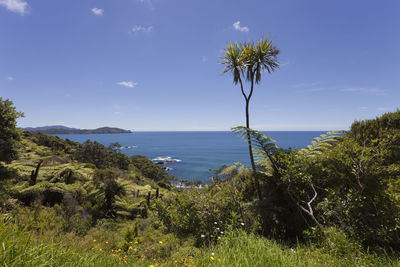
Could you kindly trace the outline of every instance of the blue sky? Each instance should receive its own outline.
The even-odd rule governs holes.
[[[233,85],[231,75],[222,75],[223,66],[219,64],[221,51],[229,41],[257,40],[269,34],[281,52],[280,56],[281,68],[272,74],[265,74],[260,85],[256,86],[250,107],[252,128],[263,130],[326,130],[347,129],[354,120],[374,117],[386,112],[396,110],[400,105],[400,0],[367,1],[339,0],[333,1],[311,0],[234,0],[74,0],[0,0],[0,96],[12,100],[19,110],[25,112],[25,117],[19,120],[20,127],[62,124],[82,128],[95,128],[107,125],[135,130],[229,130],[232,126],[244,125],[244,100],[238,87]]]

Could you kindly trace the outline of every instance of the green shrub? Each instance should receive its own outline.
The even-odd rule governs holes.
[[[158,182],[159,181],[168,181],[174,178],[171,176],[163,169],[158,165],[153,162],[149,159],[144,156],[139,155],[135,155],[131,157],[130,158],[130,159],[132,163],[136,168],[140,170],[143,175]]]

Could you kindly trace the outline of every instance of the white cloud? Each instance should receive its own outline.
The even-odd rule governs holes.
[[[208,61],[208,58],[206,56],[202,56],[202,62],[204,63]]]
[[[385,111],[389,109],[384,107],[383,107],[379,107],[375,109],[378,111]]]
[[[16,79],[14,77],[10,76],[6,78],[8,79],[6,80],[10,81],[14,81]]]
[[[8,10],[19,14],[22,15],[26,14],[28,12],[28,8],[29,6],[27,2],[20,0],[0,0],[0,6],[3,6]]]
[[[240,25],[240,21],[235,21],[237,22],[233,23],[233,28],[238,31],[244,32],[248,32],[249,30],[249,28],[247,27],[243,27],[245,26],[241,27]]]
[[[139,25],[136,25],[138,26],[134,26],[132,29],[132,32],[143,32],[147,33],[152,31],[153,30],[153,26],[144,27]]]
[[[97,16],[102,16],[104,12],[104,10],[99,8],[93,8],[92,7],[91,12]]]
[[[377,88],[346,88],[341,90],[341,91],[350,92],[357,92],[372,95],[384,95],[385,93],[385,91],[381,89]]]
[[[118,111],[115,111],[114,114],[116,115],[120,115],[122,113]]]
[[[368,109],[368,107],[359,107],[359,110],[362,111],[367,111]]]
[[[120,81],[122,82],[117,82],[116,84],[121,86],[130,87],[128,88],[133,88],[138,85],[138,83],[131,81]]]

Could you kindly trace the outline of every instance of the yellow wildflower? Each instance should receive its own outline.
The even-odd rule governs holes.
[[[164,242],[160,241],[158,242],[161,244]]]
[[[210,259],[214,261],[215,260],[213,256],[211,256]]]
[[[96,242],[95,238],[93,241],[94,242]]]

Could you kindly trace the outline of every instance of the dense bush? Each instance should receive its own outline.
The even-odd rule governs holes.
[[[236,167],[226,171],[228,179],[222,182],[217,180],[212,185],[205,187],[203,192],[197,189],[186,190],[181,192],[175,196],[171,196],[157,201],[156,206],[159,217],[170,232],[171,231],[181,237],[194,236],[196,240],[196,245],[209,244],[220,239],[224,232],[228,227],[239,228],[245,227],[250,229],[253,223],[255,214],[252,209],[246,208],[244,192],[248,186],[247,182],[250,174],[250,172],[246,170],[241,171],[238,175],[229,175]]]
[[[129,158],[124,154],[117,152],[110,147],[108,148],[96,141],[93,142],[88,140],[76,150],[75,155],[76,159],[81,162],[90,163],[94,164],[98,168],[103,169],[109,167],[113,167],[122,169],[127,170],[129,166],[130,162]]]
[[[17,144],[20,139],[20,130],[16,129],[16,123],[17,125],[16,119],[24,115],[19,112],[17,112],[12,102],[8,100],[3,100],[0,96],[0,162],[2,161],[7,163],[11,161],[17,157],[17,147],[16,149]]]
[[[144,156],[139,155],[135,155],[131,157],[130,158],[130,159],[133,165],[142,172],[143,175],[156,181],[168,181],[172,179],[173,179],[173,177],[169,175],[166,171],[157,164],[152,161],[146,157]]]
[[[120,172],[114,169],[103,169],[101,170],[96,170],[93,176],[92,184],[88,186],[91,201],[92,201],[94,212],[96,217],[113,217],[116,215],[115,204],[116,197],[123,195],[125,191],[122,185],[118,183],[117,178],[121,175]]]
[[[342,135],[336,133],[328,134],[316,139],[311,145],[304,149],[296,151],[285,151],[278,149],[271,139],[258,132],[250,130],[253,142],[257,148],[255,152],[259,155],[259,163],[258,172],[251,175],[257,176],[261,183],[262,199],[253,203],[258,212],[263,234],[285,240],[302,237],[304,231],[317,226],[322,235],[329,226],[339,227],[346,234],[367,246],[376,247],[389,247],[396,248],[400,247],[400,207],[398,186],[400,178],[400,164],[398,155],[400,155],[400,132],[397,128],[396,120],[399,116],[400,112],[396,112],[370,121],[356,122],[351,129],[358,129]],[[253,187],[253,197],[255,197],[255,187]]]
[[[24,131],[24,136],[29,138],[35,143],[42,146],[46,146],[51,148],[53,153],[61,152],[65,153],[69,153],[75,151],[80,145],[79,143],[68,140],[64,140],[56,136],[52,136],[39,132],[35,133],[31,133],[26,131]]]

